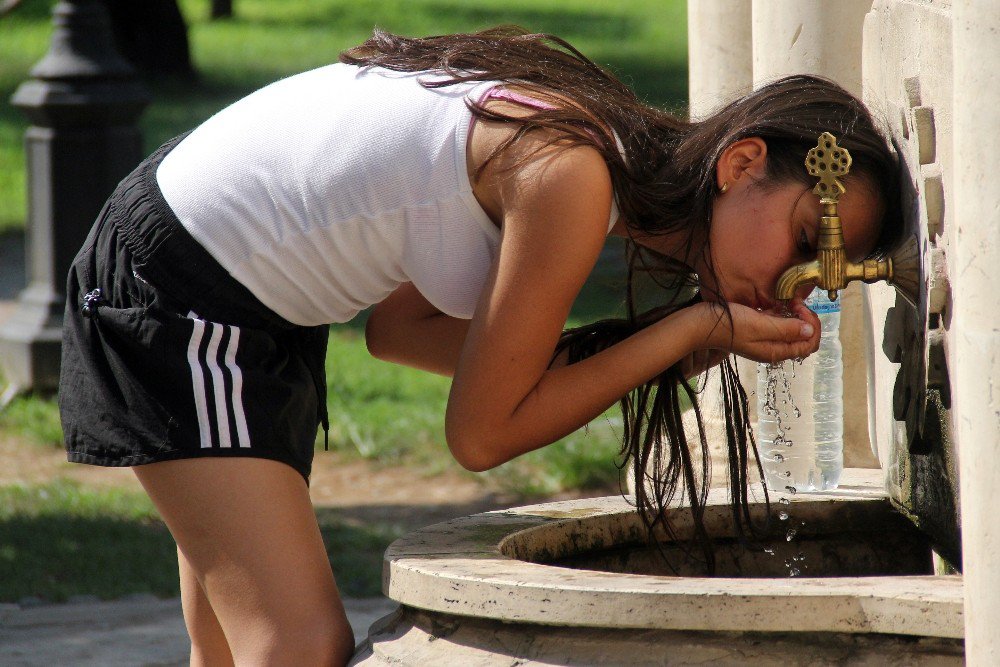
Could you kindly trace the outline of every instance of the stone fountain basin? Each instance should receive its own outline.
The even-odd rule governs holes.
[[[748,550],[731,537],[726,490],[712,490],[706,515],[708,531],[720,541],[716,577],[697,576],[677,545],[669,547],[667,563],[645,541],[645,530],[629,501],[619,496],[542,504],[463,517],[418,530],[394,542],[385,553],[383,587],[387,596],[401,604],[399,611],[374,624],[354,664],[661,664],[684,664],[687,649],[692,662],[763,657],[799,664],[803,660],[877,660],[891,655],[910,664],[962,664],[963,590],[960,575],[934,576],[931,547],[924,536],[893,509],[881,488],[881,471],[848,471],[838,491],[796,495],[788,509],[794,525],[805,524],[791,543],[781,535],[773,542],[774,556]],[[784,559],[802,551],[805,576],[789,578]],[[677,535],[682,541],[690,530],[683,510],[673,515]],[[752,510],[762,517],[763,503]]]

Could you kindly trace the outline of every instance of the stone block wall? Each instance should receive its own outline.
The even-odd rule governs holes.
[[[870,436],[885,473],[887,489],[897,505],[938,542],[939,552],[955,567],[961,568],[957,460],[952,434],[951,393],[949,378],[953,307],[949,277],[953,272],[957,228],[949,205],[953,186],[952,129],[952,17],[948,0],[877,0],[865,19],[863,45],[863,96],[866,103],[882,120],[898,152],[902,167],[904,213],[909,233],[915,236],[922,267],[923,290],[915,308],[899,297],[893,288],[883,283],[863,287],[869,376]]]

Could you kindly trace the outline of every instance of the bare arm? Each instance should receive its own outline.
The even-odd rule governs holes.
[[[599,154],[588,146],[568,149],[548,148],[500,182],[503,207],[503,233],[500,249],[459,356],[446,415],[446,435],[453,454],[464,466],[476,470],[486,469],[554,441],[589,422],[628,391],[691,351],[690,331],[682,325],[683,315],[674,317],[596,355],[571,366],[551,369],[547,366],[573,302],[604,244],[611,201],[610,178]]]
[[[366,324],[366,343],[369,351],[373,356],[382,360],[409,366],[446,376],[452,376],[471,321],[448,316],[436,309],[411,283],[404,283],[389,296],[375,307]]]
[[[366,324],[365,334],[367,347],[372,356],[381,360],[412,367],[448,377],[452,377],[470,325],[470,320],[451,317],[436,309],[416,288],[412,283],[404,283],[374,308]],[[552,363],[552,367],[565,366],[569,353],[564,350]]]

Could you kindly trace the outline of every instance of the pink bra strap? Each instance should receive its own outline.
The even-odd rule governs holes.
[[[511,101],[533,108],[541,110],[552,110],[558,108],[554,105],[528,96],[498,85],[491,88],[485,94],[482,99],[502,99]]]
[[[480,99],[480,103],[490,99],[499,99],[506,100],[521,104],[539,110],[553,110],[558,108],[557,106],[547,102],[513,91],[500,85],[496,85],[486,91]],[[599,143],[601,137],[588,129],[588,133]]]

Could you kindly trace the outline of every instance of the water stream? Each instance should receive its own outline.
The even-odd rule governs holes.
[[[776,422],[775,436],[772,445],[776,448],[790,449],[794,444],[789,434],[788,420],[792,414],[796,419],[801,417],[801,411],[794,403],[789,381],[795,377],[795,368],[801,364],[801,359],[790,362],[766,365],[766,382],[763,411]],[[779,508],[777,514],[786,542],[793,543],[805,523],[795,519],[791,510],[791,497],[799,491],[793,483],[787,483],[782,490],[770,489],[780,494],[778,500]],[[801,576],[803,570],[808,568],[802,550],[783,560],[789,577]],[[773,462],[779,465],[786,462],[786,455],[772,450],[770,456]],[[780,472],[783,477],[791,479],[793,473],[788,467]],[[767,554],[774,555],[774,549],[766,549]]]

